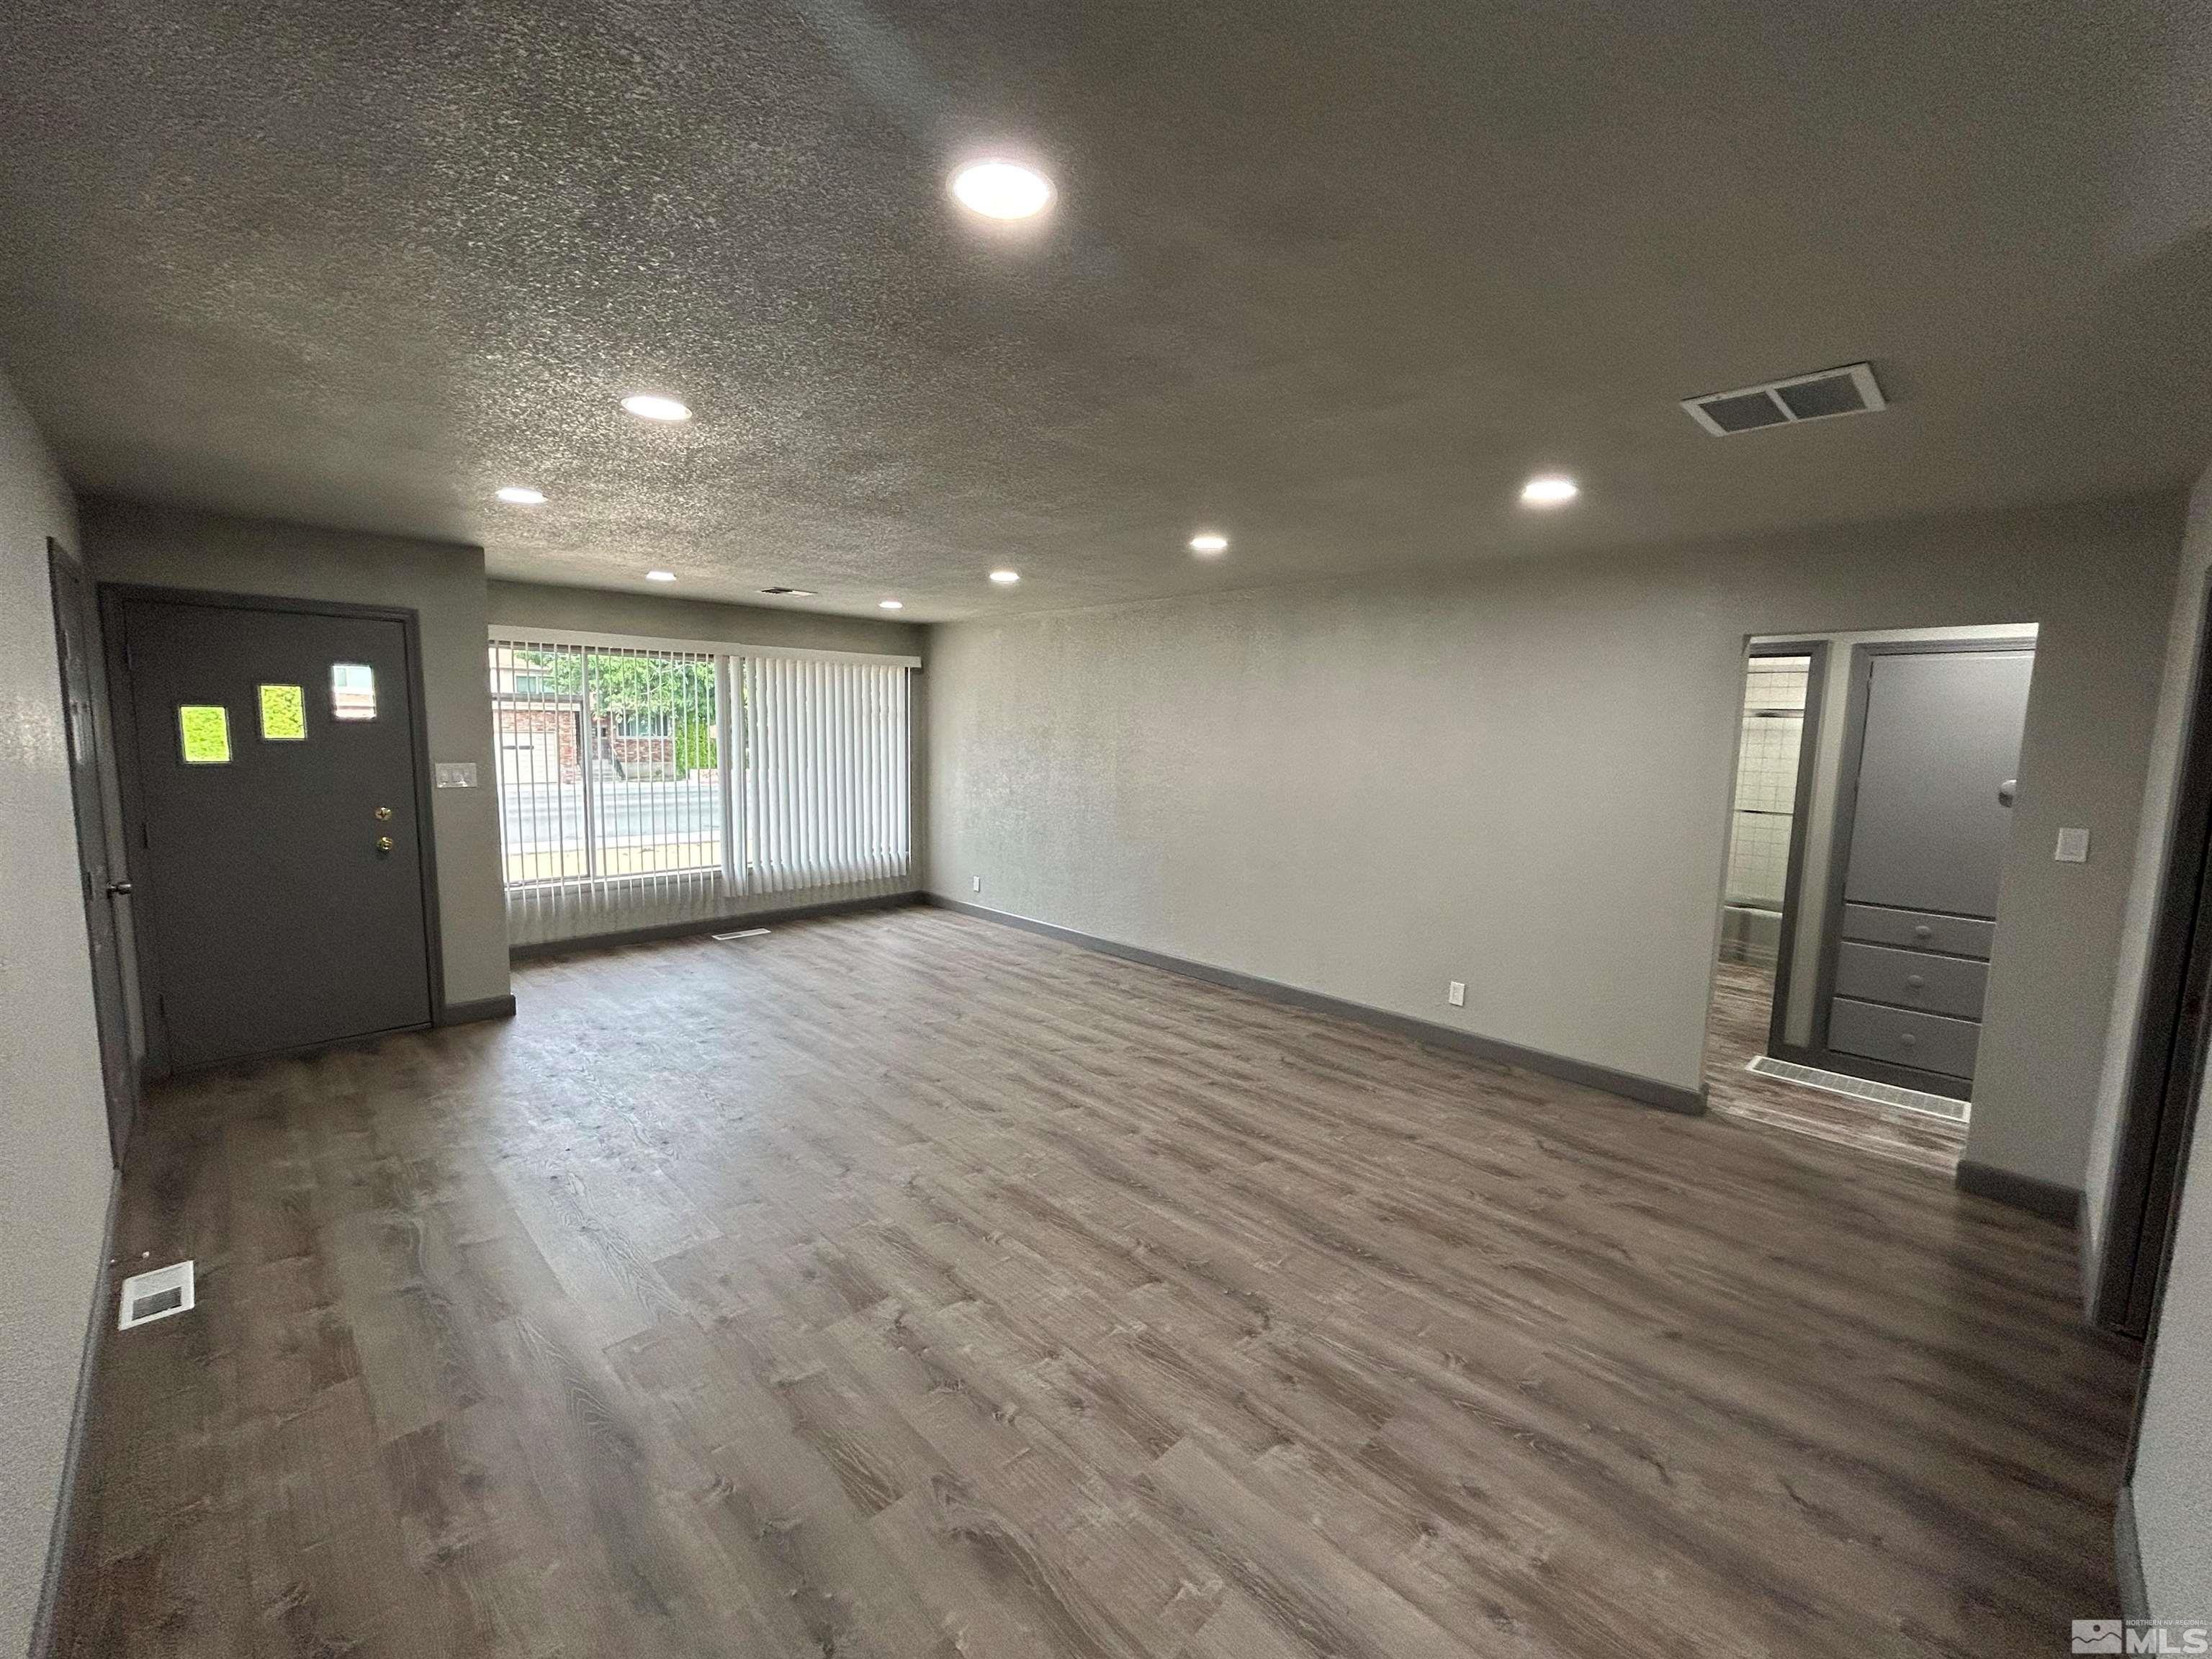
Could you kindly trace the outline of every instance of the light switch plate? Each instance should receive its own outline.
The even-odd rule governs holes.
[[[1465,983],[1461,981],[1448,981],[1447,1000],[1450,1006],[1465,1006]]]
[[[2089,830],[2086,828],[2061,828],[2057,833],[2054,858],[2057,862],[2086,863],[2088,858],[2089,846]]]
[[[981,878],[978,875],[972,878],[972,890],[980,893],[982,887]]]
[[[435,787],[440,789],[453,788],[471,788],[478,787],[477,765],[473,763],[436,763],[435,767]]]

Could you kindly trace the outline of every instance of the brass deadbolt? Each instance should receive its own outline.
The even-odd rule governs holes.
[[[392,810],[388,806],[378,806],[374,811],[374,817],[380,821],[389,820],[392,815]]]

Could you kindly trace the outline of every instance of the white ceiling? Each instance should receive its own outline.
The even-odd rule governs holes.
[[[18,9],[0,72],[0,355],[81,488],[483,544],[496,575],[619,586],[665,565],[691,597],[746,598],[775,582],[821,590],[813,607],[860,612],[896,594],[918,620],[2172,486],[2212,454],[2212,157],[2203,91],[2212,9],[2145,3],[1577,5],[1103,4],[488,5],[317,0],[256,8],[122,0]],[[1682,396],[1870,357],[1895,405],[1883,414],[1714,440],[1675,406]],[[1046,164],[1060,200],[1030,234],[988,233],[946,200],[945,172],[977,146],[1012,144]],[[1545,466],[1577,475],[1583,499],[1549,516],[1516,505],[1520,481]],[[680,394],[700,418],[671,429],[621,415],[616,399],[640,388]],[[1226,559],[1201,563],[1182,544],[1201,526],[1234,538]],[[490,492],[509,482],[544,488],[544,508],[501,507]]]

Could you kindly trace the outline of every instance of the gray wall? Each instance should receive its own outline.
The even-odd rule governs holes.
[[[446,996],[459,1004],[503,996],[509,986],[501,875],[485,652],[485,583],[482,550],[471,547],[303,526],[94,498],[82,504],[85,551],[98,580],[416,609],[419,612],[428,730],[434,760],[475,762],[487,787],[437,791],[433,808]]]
[[[70,492],[10,387],[0,379],[0,893],[7,908],[0,934],[0,1194],[10,1260],[0,1296],[0,1654],[27,1650],[46,1566],[91,1304],[103,1261],[105,1220],[112,1181],[72,813],[47,564],[47,537],[75,549],[79,531]]]
[[[1911,521],[1571,562],[1516,562],[1435,576],[1278,588],[944,627],[932,639],[932,890],[1690,1088],[1698,1085],[1716,932],[1746,636],[2027,620],[2042,625],[1990,993],[1970,1157],[2076,1188],[2081,1182],[2158,676],[2181,532],[2180,499],[2164,496],[2057,509]],[[2093,830],[2089,864],[2055,865],[2050,847],[2062,823]],[[1449,978],[1468,983],[1463,1011],[1443,1001]]]

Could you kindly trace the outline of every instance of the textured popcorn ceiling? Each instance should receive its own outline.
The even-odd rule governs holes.
[[[498,575],[617,586],[665,564],[698,597],[790,583],[848,611],[898,594],[915,620],[2167,485],[2212,454],[2212,151],[2203,141],[2204,9],[2143,3],[64,3],[12,8],[0,61],[0,343],[8,369],[81,488],[483,543]],[[1715,441],[1674,407],[1683,395],[1871,356],[1898,405],[1884,415]],[[1046,163],[1062,194],[1043,227],[994,234],[963,217],[942,189],[951,163],[979,145],[1024,147]],[[1585,499],[1542,518],[1516,506],[1517,483],[1539,465],[1573,470]],[[676,392],[700,411],[689,428],[647,427],[615,408],[637,389]],[[1235,538],[1218,565],[1182,550],[1201,525]],[[490,492],[508,482],[544,488],[547,507],[501,508]],[[1006,592],[982,578],[1008,562],[1026,578]]]

